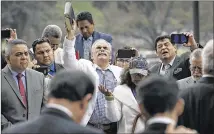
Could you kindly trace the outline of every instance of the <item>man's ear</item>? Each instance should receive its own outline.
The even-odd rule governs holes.
[[[10,59],[9,61],[10,57],[9,56],[5,56],[5,61],[6,59],[7,64],[10,64]]]
[[[178,100],[175,106],[175,107],[174,111],[175,110],[178,116],[182,115],[182,114],[184,110],[185,103],[183,99],[182,98],[178,99]]]
[[[92,94],[87,94],[82,100],[82,101],[80,105],[81,109],[87,109],[88,104],[92,97]]]

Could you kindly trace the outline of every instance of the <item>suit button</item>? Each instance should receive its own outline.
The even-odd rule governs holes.
[[[27,114],[23,114],[23,117],[27,116],[25,115]]]

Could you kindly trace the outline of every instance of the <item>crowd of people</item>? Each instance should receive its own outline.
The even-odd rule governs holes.
[[[3,54],[2,63],[4,60],[6,65],[2,64],[1,116],[1,126],[3,133],[104,133],[108,134],[123,133],[189,133],[214,134],[214,50],[213,38],[204,45],[196,42],[192,33],[189,32],[183,33],[188,39],[187,43],[183,44],[184,47],[189,47],[190,51],[178,56],[176,44],[172,43],[170,35],[165,35],[157,37],[155,41],[155,47],[156,53],[161,62],[156,64],[150,68],[148,64],[147,59],[140,54],[137,49],[129,47],[122,48],[119,50],[129,50],[134,53],[131,57],[121,56],[118,51],[114,53],[112,48],[114,44],[111,35],[95,31],[95,25],[91,12],[84,11],[79,13],[71,25],[71,30],[65,23],[66,35],[64,38],[63,47],[61,48],[62,31],[60,27],[56,25],[49,25],[45,27],[41,36],[32,43],[31,48],[27,48],[27,42],[21,39],[17,39],[17,34],[15,30],[11,30],[11,38],[7,40],[7,44]],[[80,34],[75,35],[78,27]]]

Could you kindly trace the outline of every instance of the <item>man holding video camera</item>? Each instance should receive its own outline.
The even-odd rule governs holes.
[[[171,38],[171,37],[167,35],[165,36],[158,36],[155,42],[155,46],[156,52],[158,56],[162,62],[155,65],[150,68],[151,72],[154,73],[159,74],[165,77],[170,79],[174,77],[174,78],[178,80],[191,76],[191,73],[189,69],[190,64],[189,63],[189,52],[183,54],[179,57],[178,55],[177,57],[177,49],[174,43],[172,43]],[[184,34],[186,37],[188,42],[184,44],[183,45],[187,47],[190,47],[191,51],[195,50],[196,48],[201,47],[199,44],[197,44],[194,38],[193,34],[189,33],[184,33]]]
[[[54,55],[53,50],[51,47],[51,46],[50,42],[48,38],[38,38],[40,39],[36,39],[33,43],[32,46],[34,53],[35,59],[37,60],[37,64],[41,67],[37,68],[36,69],[36,70],[41,72],[45,75],[50,77],[51,79],[55,74],[56,72],[64,68],[63,67],[61,64],[59,64],[55,63],[54,59]]]

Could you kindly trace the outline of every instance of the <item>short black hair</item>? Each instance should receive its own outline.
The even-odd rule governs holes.
[[[91,24],[94,24],[93,18],[91,13],[87,11],[82,11],[84,12],[80,12],[77,16],[76,22],[78,26],[78,21],[88,20]]]
[[[160,76],[154,75],[152,75],[140,83],[139,84],[138,88],[137,86],[138,97],[137,99],[139,103],[144,105],[145,111],[147,111],[150,116],[153,116],[158,113],[162,113],[173,110],[177,102],[179,97],[178,98],[179,89],[175,79],[171,79],[169,80],[164,78]]]
[[[155,41],[155,49],[157,52],[157,45],[158,41],[164,40],[165,39],[169,39],[171,43],[171,39],[170,35],[161,35],[163,36],[158,36]],[[174,44],[173,43],[173,45],[174,45]]]
[[[77,101],[81,100],[88,94],[93,94],[95,89],[95,86],[90,76],[87,74],[81,71],[75,70],[60,70],[51,81],[49,89],[49,95],[47,96],[51,97],[61,99],[63,98],[72,101]]]
[[[35,40],[32,44],[33,51],[35,54],[35,50],[38,43],[39,44],[46,42],[49,44],[50,44],[50,42],[48,38],[44,37],[40,38],[39,38]]]

